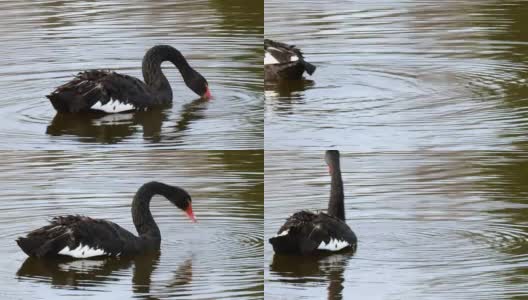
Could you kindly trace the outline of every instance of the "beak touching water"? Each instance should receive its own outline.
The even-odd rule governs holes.
[[[185,211],[187,215],[192,221],[192,222],[196,223],[197,221],[194,214],[192,209],[192,205],[189,203],[188,207]]]
[[[208,87],[206,87],[206,91],[205,92],[202,96],[203,99],[207,100],[212,98],[212,96]]]

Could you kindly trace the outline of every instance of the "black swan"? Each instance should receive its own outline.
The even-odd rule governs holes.
[[[140,237],[138,237],[114,223],[103,219],[93,219],[88,217],[76,215],[61,216],[53,218],[48,225],[30,232],[26,237],[19,237],[16,241],[20,248],[30,257],[47,257],[68,256],[76,258],[85,258],[101,256],[127,256],[140,254],[155,250],[159,250],[161,239],[160,231],[152,216],[149,206],[152,197],[158,194],[163,196],[180,209],[185,211],[191,221],[196,222],[192,209],[190,196],[184,189],[158,182],[150,182],[141,186],[136,193],[132,203],[132,214],[133,222]]]
[[[205,99],[209,99],[211,96],[206,79],[191,67],[181,53],[176,49],[167,45],[157,45],[148,50],[143,59],[142,70],[145,83],[134,77],[117,73],[109,70],[90,70],[78,73],[74,79],[67,83],[60,86],[47,97],[58,112],[71,112],[100,111],[108,113],[114,113],[137,110],[142,110],[156,106],[162,106],[172,103],[172,89],[161,68],[161,64],[165,61],[170,61],[178,68],[187,86],[194,92]]]
[[[264,41],[265,59],[264,57],[265,77],[265,81],[292,80],[298,80],[302,79],[302,76],[305,71],[310,75],[314,73],[316,68],[315,66],[305,61],[301,51],[293,45],[290,45],[266,39]]]
[[[339,152],[336,150],[328,150],[325,155],[325,160],[328,165],[331,178],[331,190],[327,213],[315,213],[307,211],[301,211],[294,214],[288,218],[283,226],[278,230],[277,235],[269,239],[275,252],[279,254],[309,255],[311,254],[336,252],[347,249],[355,252],[357,245],[357,238],[355,234],[345,222],[344,197],[339,158]]]

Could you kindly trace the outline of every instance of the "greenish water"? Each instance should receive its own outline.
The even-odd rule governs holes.
[[[5,0],[0,21],[0,136],[2,140],[0,172],[1,299],[396,299],[528,299],[528,289],[528,43],[526,2],[521,0],[445,1],[415,0],[367,1],[231,0],[165,1],[37,1],[33,3]],[[161,253],[125,259],[67,260],[29,260],[13,241],[56,215],[77,214],[109,219],[134,232],[130,211],[131,200],[138,187],[151,179],[182,186],[191,193],[198,224],[191,224],[184,215],[161,197],[154,198],[151,209],[162,232]],[[179,49],[194,67],[207,78],[214,98],[208,102],[199,99],[184,85],[178,71],[169,64],[163,66],[173,88],[174,102],[170,109],[102,116],[56,114],[45,95],[83,69],[106,68],[141,78],[141,60],[146,50],[155,44],[169,44]],[[342,254],[316,258],[275,256],[267,241],[290,214],[301,209],[326,209],[329,192],[329,179],[322,155],[328,147],[341,150],[347,221],[360,239],[357,254]],[[317,68],[314,75],[296,83],[264,84],[262,62],[264,28],[266,37],[297,45]]]
[[[0,67],[0,117],[2,121],[0,136],[4,142],[3,149],[92,149],[96,148],[129,149],[261,149],[263,141],[262,49],[263,19],[263,2],[244,3],[238,0],[218,1],[201,0],[189,2],[145,1],[85,1],[81,2],[59,1],[37,1],[30,4],[18,1],[2,1],[2,17],[0,21],[0,41],[2,45]],[[157,44],[168,44],[178,48],[194,67],[208,80],[214,98],[211,102],[198,101],[194,93],[185,86],[179,72],[169,63],[162,65],[173,89],[174,102],[171,108],[152,112],[103,117],[99,116],[57,115],[45,96],[80,71],[88,69],[107,68],[142,79],[141,62],[146,50]]]
[[[526,2],[517,0],[499,1],[488,0],[480,1],[331,1],[265,0],[265,37],[298,45],[304,52],[306,60],[317,66],[316,72],[303,83],[294,85],[265,85],[265,149],[311,148],[320,149],[332,147],[357,151],[400,151],[421,149],[436,150],[513,150],[526,149],[528,125],[528,46]]]
[[[0,167],[0,211],[1,259],[2,299],[133,299],[263,299],[263,151],[158,151],[141,152],[133,151],[113,151],[96,153],[52,151],[7,152],[2,153],[3,163]],[[78,214],[110,220],[135,233],[130,210],[132,198],[139,186],[151,179],[183,187],[192,195],[194,210],[198,223],[191,223],[184,214],[162,197],[154,197],[150,208],[161,232],[162,242],[160,255],[140,256],[129,259],[62,260],[30,259],[20,250],[15,242],[17,237],[46,224],[55,215]]]
[[[415,152],[361,153],[341,151],[341,166],[343,174],[347,223],[356,233],[359,239],[358,250],[354,256],[335,255],[318,259],[309,258],[274,257],[272,247],[267,243],[289,215],[301,209],[319,210],[326,209],[329,197],[330,183],[323,151],[265,151],[265,248],[265,299],[356,299],[359,294],[361,299],[525,299],[528,295],[528,270],[528,154],[513,152]]]

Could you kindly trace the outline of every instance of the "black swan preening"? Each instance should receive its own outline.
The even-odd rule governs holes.
[[[293,45],[290,45],[266,39],[264,41],[265,59],[264,57],[265,79],[267,81],[290,80],[298,80],[302,79],[302,76],[305,71],[310,75],[314,73],[316,68],[315,66],[305,61],[302,52]]]
[[[114,113],[137,110],[142,110],[152,107],[166,105],[172,103],[172,89],[161,68],[161,64],[165,61],[170,61],[178,68],[187,87],[203,98],[208,100],[211,96],[206,79],[199,73],[191,67],[181,53],[176,49],[167,45],[157,45],[148,50],[143,59],[142,70],[145,82],[133,77],[108,70],[90,70],[78,73],[74,79],[58,88],[47,96],[55,109],[59,112],[73,112],[100,111],[108,113]]]
[[[67,256],[78,258],[85,258],[101,256],[127,256],[140,254],[159,249],[161,240],[160,231],[152,216],[149,206],[151,199],[154,195],[162,195],[180,209],[185,211],[192,221],[196,221],[192,210],[191,197],[186,191],[178,187],[158,182],[150,182],[141,186],[134,197],[132,204],[132,217],[139,236],[135,235],[112,222],[101,219],[93,219],[88,217],[76,215],[61,216],[53,218],[48,225],[30,232],[26,237],[20,237],[16,240],[20,248],[28,255],[34,257],[44,257]]]
[[[325,160],[328,165],[331,178],[331,190],[327,213],[315,213],[307,211],[301,211],[294,214],[288,218],[283,226],[278,230],[277,235],[269,239],[276,253],[281,254],[307,255],[327,252],[336,252],[344,250],[350,250],[355,251],[357,246],[357,239],[355,234],[345,222],[344,197],[339,158],[339,152],[336,150],[328,150],[325,155]]]

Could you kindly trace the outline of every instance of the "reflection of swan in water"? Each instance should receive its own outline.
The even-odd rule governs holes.
[[[265,83],[264,90],[265,99],[267,107],[279,114],[289,115],[293,113],[296,106],[305,103],[304,95],[304,91],[309,89],[314,86],[314,82],[310,80],[296,80],[294,81],[282,81],[275,84],[271,84]]]
[[[203,99],[197,99],[190,103],[183,105],[179,120],[175,125],[176,131],[181,132],[187,130],[189,126],[192,122],[200,120],[205,117],[204,113],[209,103],[210,102]]]
[[[120,142],[139,131],[138,125],[143,128],[143,138],[147,141],[158,142],[163,139],[162,127],[163,123],[167,121],[170,110],[156,108],[151,110],[117,114],[93,113],[77,114],[57,113],[46,130],[46,133],[51,136],[76,136],[80,142],[112,144]],[[186,130],[192,122],[204,118],[202,111],[206,109],[208,101],[199,98],[182,106],[182,110],[180,113],[180,118],[175,126],[171,127],[177,132]]]
[[[170,293],[170,290],[189,284],[192,280],[193,271],[192,268],[192,257],[186,260],[180,265],[176,271],[174,271],[174,275],[173,277],[166,286],[166,290]]]
[[[307,80],[303,79],[304,80],[298,80],[282,81],[274,83],[265,83],[265,96],[272,98],[296,98],[294,94],[307,90],[311,88],[315,85],[315,82],[311,80]]]
[[[19,280],[29,280],[38,283],[47,283],[54,287],[61,288],[65,288],[92,287],[96,288],[104,284],[112,284],[116,282],[116,277],[132,267],[132,282],[134,294],[140,294],[145,296],[149,299],[157,299],[151,295],[151,289],[158,289],[153,285],[151,278],[154,271],[158,267],[160,258],[160,252],[154,252],[145,255],[130,257],[78,260],[65,258],[49,259],[44,260],[31,257],[27,258],[19,269],[16,274]],[[159,287],[160,290],[152,293],[153,294],[159,293],[165,295],[179,292],[189,284],[192,280],[192,256],[180,263],[173,276],[169,281],[162,283]]]
[[[349,259],[354,255],[350,251],[331,255],[309,256],[294,256],[274,255],[270,269],[273,274],[278,276],[280,281],[297,285],[313,282],[328,282],[328,287],[327,289],[328,295],[327,299],[338,300],[343,298],[342,292],[344,288],[343,283],[345,280],[344,275]]]
[[[141,287],[137,292],[142,292],[145,287],[149,288],[151,282],[150,278],[153,271],[157,266],[159,261],[160,251],[145,255],[130,257],[96,259],[76,260],[67,258],[45,259],[40,259],[32,257],[28,257],[19,269],[16,274],[19,280],[29,280],[42,283],[50,283],[52,287],[57,287],[62,288],[67,287],[74,288],[79,286],[88,287],[94,287],[104,284],[105,282],[112,283],[116,280],[116,276],[111,276],[119,271],[128,269],[133,265],[135,266],[132,281],[134,285],[134,289]]]
[[[47,128],[46,133],[52,136],[62,136],[71,135],[79,137],[79,141],[92,143],[94,142],[110,144],[117,143],[134,134],[138,130],[136,126],[140,124],[143,128],[143,137],[156,141],[160,139],[161,129],[163,121],[167,119],[167,113],[159,109],[132,113],[110,115],[99,113],[73,114],[57,113],[50,124]]]

